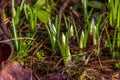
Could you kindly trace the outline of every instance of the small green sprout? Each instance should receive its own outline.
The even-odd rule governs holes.
[[[74,36],[74,32],[73,25],[71,25],[70,28],[69,33],[70,31],[70,37]]]
[[[90,30],[90,35],[94,36],[93,37],[93,44],[96,45],[97,43],[97,31],[96,26],[93,18],[91,23]]]
[[[80,40],[79,47],[82,48],[84,47],[84,43],[85,35],[83,30],[80,37]]]
[[[66,34],[62,33],[62,46],[61,44],[62,48],[62,51],[60,51],[64,53],[62,53],[64,60],[64,64],[66,65],[70,63],[71,61],[71,55],[69,47],[68,40],[69,37],[67,36],[64,35]]]

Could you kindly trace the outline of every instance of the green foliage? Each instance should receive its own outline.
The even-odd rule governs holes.
[[[30,3],[32,4],[24,4],[24,12],[27,20],[30,25],[32,30],[36,30],[37,29],[37,25],[36,22],[37,24],[37,20],[38,18],[41,22],[46,23],[47,23],[50,18],[51,14],[52,8],[46,1],[47,0],[35,0],[37,1],[34,0]]]
[[[115,67],[119,69],[120,69],[120,62],[119,62],[115,64]]]
[[[119,56],[120,56],[119,52],[114,50],[116,49],[114,48],[116,48],[120,47],[120,31],[119,33],[120,27],[120,13],[119,15],[120,11],[120,5],[119,7],[120,0],[109,0],[108,2],[109,8],[108,6],[109,12],[109,22],[111,26],[115,28],[115,31],[114,31],[112,39],[111,40],[111,35],[109,35],[109,33],[106,29],[107,40],[109,47],[110,45],[110,50],[113,55],[113,58],[117,58],[116,59],[120,58]]]
[[[79,45],[80,48],[85,48],[87,44],[88,36],[88,31],[86,30],[84,31],[82,31],[80,36]]]
[[[75,21],[73,24],[74,32],[74,34],[76,38],[78,46],[79,46],[80,43],[79,38],[79,34],[78,36],[79,32],[79,31],[76,26]]]
[[[108,31],[107,32],[107,28],[106,31],[107,41],[108,45],[110,48],[111,53],[113,54],[113,58],[118,58],[116,59],[120,58],[119,56],[120,56],[119,52],[117,52],[116,53],[115,48],[120,47],[120,40],[119,42],[120,38],[119,35],[120,37],[120,32],[118,32],[118,27],[116,27],[113,35],[112,40],[111,38]]]
[[[40,51],[35,54],[36,56],[38,61],[42,61],[43,59],[43,57],[45,54],[43,50]]]
[[[31,6],[32,8],[33,6],[35,10],[36,8],[37,13],[36,11],[36,14],[39,20],[45,23],[50,19],[52,9],[52,5],[51,7],[49,3],[47,3],[47,0],[37,0],[36,3]]]
[[[120,5],[119,7],[120,0],[108,0],[108,2],[109,8],[108,6],[109,10],[109,22],[111,26],[118,27],[120,26],[120,13],[119,15],[120,11]]]
[[[88,0],[82,0],[83,7],[84,13],[84,20],[88,19],[87,18],[88,12],[87,8]]]
[[[46,29],[48,33],[49,38],[52,48],[53,51],[58,48],[59,48],[61,54],[63,58],[64,64],[66,65],[70,63],[71,61],[71,55],[69,45],[70,34],[71,35],[70,33],[71,29],[69,23],[66,19],[65,17],[64,19],[67,30],[68,31],[64,34],[63,32],[62,35],[62,40],[60,41],[59,37],[60,39],[60,21],[57,16],[54,25],[49,19],[49,22],[47,26],[46,24]]]
[[[50,17],[50,13],[45,12],[47,11],[42,10],[38,10],[37,15],[37,16],[39,19],[41,21],[45,23],[47,22]]]
[[[55,23],[52,23],[50,19],[48,23],[45,27],[48,33],[49,39],[51,44],[52,50],[55,50],[57,46],[57,39],[59,39],[60,31],[60,21],[56,15]]]
[[[16,27],[17,24],[19,30],[24,21],[25,20],[28,24],[29,22],[30,29],[34,31],[34,32],[38,29],[37,24],[38,20],[43,23],[47,23],[45,26],[47,32],[49,37],[49,41],[51,46],[52,51],[58,50],[59,49],[61,56],[62,54],[64,65],[66,66],[70,63],[72,62],[71,55],[72,55],[70,49],[69,45],[69,41],[72,36],[75,36],[78,46],[82,49],[87,47],[87,42],[89,38],[87,37],[92,36],[93,40],[93,45],[95,45],[99,44],[100,38],[101,25],[104,24],[103,17],[99,12],[92,14],[94,9],[106,10],[106,8],[104,4],[98,1],[94,1],[82,0],[82,2],[84,10],[84,21],[86,22],[84,26],[81,31],[81,33],[79,36],[80,30],[81,29],[77,29],[77,27],[75,23],[72,24],[72,26],[70,22],[65,16],[64,18],[64,22],[66,30],[66,32],[61,32],[60,34],[61,28],[60,24],[61,22],[57,16],[56,17],[55,21],[52,22],[50,19],[52,10],[52,6],[50,5],[48,0],[31,0],[33,1],[29,4],[24,4],[24,0],[22,0],[22,1],[21,5],[16,8],[14,6],[14,0],[12,0],[12,20],[13,32],[13,36],[15,39],[14,44],[15,42],[15,48],[17,55],[17,56],[13,58],[16,59],[21,62],[20,63],[24,65],[23,61],[21,60],[25,57],[28,56],[28,52],[30,48],[34,43],[34,39],[36,38],[34,33],[31,35],[29,32],[27,37],[31,38],[33,39],[27,40],[22,40],[25,39],[27,39],[23,37],[22,33],[18,33]],[[111,53],[113,54],[113,58],[118,59],[120,58],[120,55],[118,51],[115,51],[116,46],[118,49],[120,46],[120,7],[119,5],[120,1],[118,0],[109,0],[109,6],[108,4],[109,10],[109,22],[111,26],[114,26],[115,30],[112,38],[111,40],[111,36],[109,33],[107,29],[106,30],[107,44],[110,48]],[[42,60],[44,55],[44,51],[40,51],[35,54],[36,55],[38,60]],[[76,57],[75,56],[75,60],[77,59],[85,56],[84,54],[80,55],[81,53],[85,53],[83,51],[79,51]],[[24,11],[25,17],[23,20],[23,21],[20,21],[21,12]],[[120,63],[117,63],[115,64],[116,68],[120,68]],[[93,8],[89,11],[87,10],[88,6],[92,7]],[[20,37],[21,37],[24,39],[19,40],[17,39]]]
[[[24,64],[25,63],[21,60],[25,57],[28,56],[28,51],[33,44],[34,42],[35,34],[30,35],[26,37],[24,37],[23,38],[22,33],[18,33],[18,30],[16,29],[16,25],[18,25],[19,30],[21,26],[20,24],[23,24],[23,21],[20,21],[21,17],[20,19],[21,11],[23,10],[23,6],[24,0],[22,2],[20,6],[19,8],[19,5],[16,9],[14,6],[14,0],[12,0],[12,22],[13,32],[11,32],[13,36],[15,39],[15,41],[14,39],[16,54],[17,52],[16,56],[13,57],[13,60],[18,60],[23,66]]]
[[[70,23],[71,22],[67,21],[66,17],[64,17],[65,25],[67,30],[65,34],[63,32],[62,35],[62,39],[61,43],[59,39],[58,42],[57,40],[59,48],[62,56],[63,56],[64,60],[64,64],[67,66],[70,62],[71,64],[71,54],[69,46],[69,42],[70,36],[71,35],[69,31],[70,31],[70,26],[71,28]]]
[[[111,40],[108,30],[107,32],[107,28],[106,31],[107,43],[110,48],[110,51],[113,52],[115,47],[114,41],[115,43],[115,38],[113,38],[113,42],[112,44]]]
[[[37,12],[36,8],[32,8],[28,5],[24,4],[24,10],[26,19],[30,25],[30,26],[32,30],[36,30],[37,28],[37,23],[36,25],[37,21]]]
[[[13,30],[14,38],[17,39],[17,34],[16,27],[14,27],[18,24],[20,16],[21,11],[23,6],[24,0],[22,2],[20,6],[21,7],[16,8],[18,9],[16,11],[14,5],[14,0],[12,0],[12,24]],[[19,41],[15,40],[15,46],[17,51],[19,46],[18,43],[18,42]]]
[[[100,35],[100,29],[102,21],[102,15],[98,14],[100,13],[96,13],[92,15],[93,17],[92,16],[91,21],[89,35],[91,35],[93,36],[93,45],[99,44],[98,43]]]
[[[45,4],[46,0],[37,0],[35,4],[33,5],[37,6],[41,6]]]
[[[64,65],[66,65],[67,66],[70,62],[71,64],[71,55],[69,45],[68,41],[69,43],[69,36],[68,35],[70,34],[66,33],[66,36],[63,32],[62,34],[62,42],[59,41],[61,40],[57,40],[58,44],[61,54],[63,57]]]

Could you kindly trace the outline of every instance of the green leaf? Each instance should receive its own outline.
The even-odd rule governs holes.
[[[47,23],[47,21],[48,21],[50,17],[50,13],[47,12],[43,10],[38,10],[37,15],[38,19],[41,21],[45,23]]]
[[[120,62],[117,62],[115,65],[116,68],[120,69]]]
[[[37,0],[36,4],[34,5],[38,6],[41,6],[45,4],[45,0]]]

